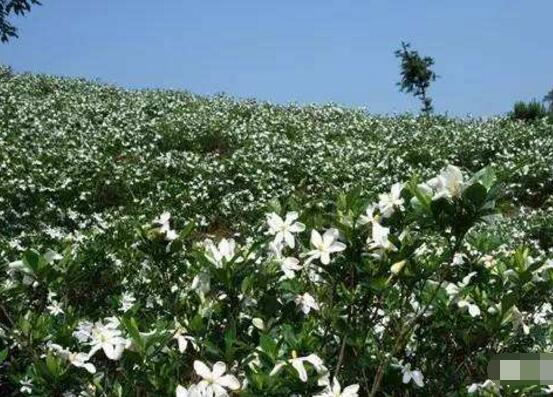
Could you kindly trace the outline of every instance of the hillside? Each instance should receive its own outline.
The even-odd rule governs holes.
[[[269,200],[286,198],[293,194],[306,201],[324,200],[358,187],[368,196],[374,195],[393,183],[418,174],[424,180],[449,162],[471,172],[492,165],[515,203],[541,209],[553,191],[553,126],[545,124],[528,125],[499,118],[488,120],[454,120],[440,117],[428,120],[408,115],[389,117],[372,116],[359,111],[332,106],[284,107],[250,101],[236,101],[224,97],[204,98],[182,92],[160,91],[129,91],[85,81],[28,75],[8,76],[4,70],[0,82],[1,105],[0,143],[2,154],[0,190],[4,197],[0,227],[11,237],[47,226],[63,228],[90,221],[91,214],[101,214],[115,219],[123,215],[140,214],[151,216],[161,208],[199,222],[203,226],[236,232],[257,221]],[[74,219],[66,219],[69,211]]]

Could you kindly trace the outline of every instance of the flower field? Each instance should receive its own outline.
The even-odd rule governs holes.
[[[506,352],[551,352],[553,330],[553,126],[545,121],[525,124],[500,117],[484,120],[404,115],[378,116],[337,106],[280,106],[219,96],[208,98],[177,91],[132,91],[81,80],[21,74],[0,67],[0,396],[138,396],[217,397],[293,396],[297,397],[539,395],[553,391],[545,386],[498,386],[488,379],[486,368],[492,354]]]

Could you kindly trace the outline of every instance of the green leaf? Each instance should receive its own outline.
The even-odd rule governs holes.
[[[380,292],[387,288],[388,284],[387,283],[387,277],[375,277],[377,278],[373,278],[370,282],[370,287],[376,292]]]
[[[188,326],[191,331],[198,332],[202,331],[204,328],[204,322],[201,316],[202,315],[196,314],[189,322],[189,326]]]
[[[195,224],[193,222],[189,222],[185,227],[179,234],[179,238],[182,239],[184,239],[190,235],[195,228]]]
[[[39,270],[40,261],[41,257],[39,253],[35,250],[28,250],[24,252],[23,257],[23,262],[29,269],[35,273],[37,273]]]
[[[479,182],[486,190],[486,191],[490,189],[497,181],[497,177],[495,173],[491,167],[485,167],[473,175],[470,181],[473,182]]]
[[[274,212],[278,214],[280,214],[282,210],[282,207],[280,203],[277,199],[272,199],[274,200],[269,201],[268,206],[268,210]]]
[[[131,317],[132,318],[122,318],[122,322],[131,338],[141,353],[145,351],[145,345],[139,331],[138,325],[135,319]]]
[[[453,219],[455,212],[453,205],[448,199],[443,197],[432,201],[430,206],[434,220],[438,225],[443,226],[446,224],[449,219]]]
[[[273,338],[271,336],[267,335],[261,335],[260,340],[260,345],[263,351],[268,354],[271,358],[274,358],[277,352],[277,345]]]
[[[8,354],[8,350],[7,348],[5,349],[0,351],[0,364],[4,363],[4,362],[7,358]]]
[[[48,353],[46,357],[46,367],[48,371],[49,374],[54,378],[55,378],[59,377],[60,373],[60,365],[59,361],[55,356],[50,353]]]
[[[429,209],[432,201],[432,197],[425,192],[418,186],[417,182],[414,178],[409,184],[409,189],[423,208],[428,209]]]
[[[465,189],[463,193],[463,199],[469,203],[473,206],[478,209],[485,203],[487,195],[487,190],[481,183],[477,182]]]
[[[509,293],[504,296],[501,301],[501,308],[504,314],[505,313],[516,303],[517,298],[516,294],[512,293]]]

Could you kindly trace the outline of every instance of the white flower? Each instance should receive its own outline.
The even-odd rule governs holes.
[[[131,293],[127,292],[126,292],[122,294],[121,299],[121,306],[118,311],[125,312],[126,312],[131,309],[134,304],[136,300],[132,292]]]
[[[32,394],[32,389],[33,383],[32,385],[32,380],[27,377],[19,381],[20,385],[21,384],[20,392],[30,394]]]
[[[314,397],[358,397],[359,384],[356,384],[348,386],[342,391],[341,386],[336,378],[334,378],[332,386],[328,385],[326,389],[321,393]]]
[[[177,385],[176,392],[176,397],[189,397],[189,393],[187,389],[180,385]]]
[[[48,249],[44,255],[44,257],[47,262],[47,263],[51,264],[55,261],[57,261],[63,259],[63,256],[60,254],[50,249]]]
[[[269,375],[272,376],[276,375],[287,363],[291,365],[297,372],[299,377],[302,382],[306,382],[308,378],[304,363],[308,362],[312,364],[318,374],[324,374],[328,372],[326,368],[323,364],[322,359],[315,354],[311,354],[305,357],[294,357],[286,361],[279,361],[275,366]],[[295,352],[292,354],[295,356]]]
[[[200,361],[196,360],[194,363],[194,368],[196,372],[203,380],[199,382],[198,387],[205,390],[207,397],[224,397],[229,395],[226,389],[237,390],[240,388],[240,383],[237,378],[232,375],[224,375],[227,368],[223,362],[216,362],[213,367],[213,370],[210,370],[207,365]]]
[[[474,383],[467,387],[467,392],[468,394],[472,394],[483,390],[497,390],[497,388],[496,384],[492,381],[489,379],[482,383]]]
[[[468,309],[469,314],[473,317],[478,317],[481,313],[479,307],[475,304],[467,300],[463,299],[457,302],[458,307],[462,308],[467,307]]]
[[[282,258],[280,261],[280,267],[284,274],[284,278],[286,278],[291,279],[295,277],[295,272],[301,270],[303,266],[299,265],[299,260],[293,257],[285,257],[287,258]]]
[[[264,330],[265,328],[265,324],[263,320],[263,319],[257,317],[252,319],[252,323],[256,328],[260,330]]]
[[[189,341],[194,349],[198,351],[198,347],[196,343],[195,338],[191,336],[186,334],[186,329],[177,322],[176,325],[176,330],[175,328],[173,339],[177,340],[178,348],[180,353],[184,353],[186,351]]]
[[[64,313],[64,312],[59,302],[53,300],[53,301],[49,302],[51,303],[46,307],[50,313],[51,314],[55,316],[59,315]]]
[[[169,212],[164,212],[157,218],[153,220],[153,223],[160,226],[160,232],[165,235],[165,240],[170,242],[176,239],[178,235],[175,230],[170,229],[170,220],[171,216]]]
[[[429,180],[426,184],[434,192],[433,199],[434,200],[444,197],[449,199],[461,197],[460,196],[464,188],[462,171],[460,169],[452,165],[448,165],[438,176]]]
[[[130,344],[129,340],[128,340],[122,336],[122,332],[118,329],[119,325],[118,321],[110,317],[105,324],[102,322],[96,322],[93,326],[89,323],[85,323],[78,327],[78,330],[72,334],[82,342],[87,342],[91,347],[88,357],[92,357],[98,350],[103,350],[106,356],[107,357],[112,360],[119,360],[126,346]]]
[[[463,254],[459,253],[455,253],[452,261],[452,265],[454,266],[458,266],[462,265],[465,261]]]
[[[191,285],[191,289],[197,291],[200,295],[204,295],[208,293],[210,290],[211,283],[211,278],[209,274],[209,273],[202,271],[196,275],[192,281]]]
[[[312,230],[310,243],[312,248],[307,254],[309,262],[319,258],[322,264],[327,265],[330,263],[330,254],[343,251],[347,248],[345,244],[337,241],[339,233],[337,229],[327,229],[322,236],[316,230]]]
[[[169,222],[171,217],[170,213],[166,211],[167,212],[163,212],[159,217],[154,219],[153,222],[155,224],[162,226],[167,225]]]
[[[399,273],[407,263],[406,260],[402,260],[393,264],[390,269],[391,273],[395,275],[399,274]]]
[[[372,237],[368,239],[369,249],[378,251],[381,253],[387,251],[394,251],[398,249],[389,241],[388,237],[390,232],[389,228],[381,226],[378,222],[372,222]]]
[[[301,309],[303,313],[307,315],[311,310],[311,309],[315,310],[319,310],[319,306],[313,297],[307,292],[302,295],[297,295],[294,301],[295,301],[296,305],[300,306]]]
[[[534,324],[542,325],[547,323],[548,321],[547,319],[552,312],[553,314],[552,305],[549,303],[544,303],[540,309],[540,310],[534,313]]]
[[[291,248],[295,248],[295,239],[293,233],[299,233],[305,230],[305,225],[296,221],[298,218],[298,212],[288,212],[286,215],[284,220],[277,214],[273,212],[273,213],[266,214],[267,219],[267,223],[269,227],[269,234],[274,235],[274,243],[279,243],[284,242]]]
[[[68,350],[57,344],[50,344],[49,347],[59,356],[67,360],[74,366],[79,368],[83,368],[92,374],[96,374],[96,369],[94,365],[88,362],[89,356],[84,353],[74,353]]]
[[[293,257],[283,257],[282,252],[283,247],[282,242],[271,242],[269,245],[269,249],[272,255],[278,262],[284,274],[283,279],[291,279],[295,277],[295,272],[302,269],[298,259]]]
[[[208,393],[206,389],[205,388],[201,388],[197,385],[193,385],[187,389],[184,387],[180,385],[178,385],[176,389],[176,397],[207,397]]]
[[[94,324],[88,321],[82,321],[84,322],[80,322],[77,326],[77,329],[74,331],[72,335],[81,343],[85,343],[89,341],[91,337],[92,328],[94,327]]]
[[[394,213],[396,209],[403,209],[404,199],[401,198],[401,192],[403,188],[403,184],[399,183],[395,183],[392,187],[390,193],[384,193],[379,195],[379,200],[378,207],[383,218],[390,217]]]
[[[206,255],[207,259],[211,261],[216,267],[221,268],[223,265],[223,261],[231,261],[235,255],[236,244],[234,239],[226,239],[222,238],[217,246],[209,239],[205,241],[205,245],[207,249]]]
[[[449,283],[446,287],[446,292],[450,297],[454,297],[459,294],[460,291],[466,287],[467,287],[471,280],[477,273],[476,272],[472,272],[463,278],[461,282],[457,284]]]
[[[423,380],[424,376],[420,370],[411,370],[411,366],[408,362],[406,365],[402,365],[401,367],[403,375],[402,380],[404,384],[408,384],[411,380],[419,387],[423,387],[424,383]]]
[[[358,224],[363,225],[377,221],[378,216],[377,218],[374,213],[378,205],[379,204],[373,203],[366,209],[366,214],[359,217]]]
[[[446,287],[445,286],[446,294],[447,292],[448,296],[453,297],[457,295],[460,291],[460,289],[456,284],[452,283],[448,283]]]
[[[35,282],[34,278],[33,273],[30,268],[24,265],[23,261],[18,260],[8,264],[7,272],[10,277],[15,278],[16,274],[21,273],[23,277],[22,281],[24,285],[30,285]]]
[[[527,335],[529,334],[530,330],[529,326],[524,322],[524,316],[522,312],[515,306],[513,306],[512,309],[512,320],[514,325],[518,328],[522,328],[524,334]]]

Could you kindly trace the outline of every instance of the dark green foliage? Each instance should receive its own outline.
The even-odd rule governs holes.
[[[38,0],[0,0],[0,41],[5,43],[9,41],[10,38],[18,38],[17,28],[8,20],[10,16],[15,15],[22,16],[31,11],[31,5],[42,5]]]
[[[411,93],[422,102],[422,106],[421,111],[425,114],[429,114],[433,111],[432,100],[428,95],[428,90],[431,84],[438,76],[431,70],[431,66],[434,65],[434,60],[430,57],[426,56],[424,57],[420,56],[418,52],[410,49],[410,44],[402,42],[402,48],[395,52],[396,57],[401,60],[401,81],[396,84],[400,87],[400,91],[404,92]]]
[[[515,103],[511,117],[515,120],[527,121],[528,122],[535,121],[543,118],[547,116],[547,112],[544,106],[540,102],[533,100],[528,103],[521,101]]]
[[[545,96],[543,100],[546,104],[547,104],[549,113],[553,115],[553,89],[551,89]]]

